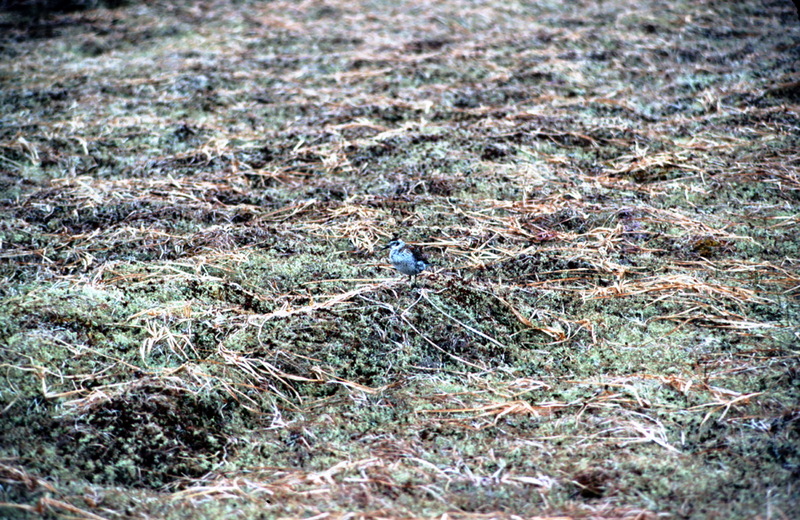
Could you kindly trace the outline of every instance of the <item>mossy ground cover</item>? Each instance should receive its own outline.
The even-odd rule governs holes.
[[[800,503],[800,428],[798,218],[800,206],[800,23],[790,1],[676,2],[339,1],[271,2],[212,0],[192,2],[77,2],[69,12],[20,1],[0,17],[0,515],[4,518],[331,518],[335,517],[792,518]],[[415,288],[390,268],[381,248],[394,235],[424,247],[433,263]]]

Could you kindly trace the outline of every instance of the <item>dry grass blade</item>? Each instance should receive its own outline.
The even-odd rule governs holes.
[[[717,420],[717,422],[722,422],[732,407],[738,404],[747,404],[752,398],[763,394],[765,392],[758,392],[744,395],[739,395],[732,399],[727,400],[718,398],[718,400],[712,403],[707,403],[693,407],[692,410],[697,410],[709,407],[714,408],[707,413],[702,422],[701,425],[708,421],[714,413],[723,410],[723,412]]]
[[[490,416],[494,418],[491,424],[486,426],[496,426],[501,419],[508,415],[529,415],[537,417],[544,415],[550,415],[555,411],[571,406],[566,403],[546,403],[538,405],[533,405],[526,401],[518,401],[488,404],[483,406],[468,408],[455,408],[428,410],[422,410],[423,413],[460,414],[468,414],[475,417],[486,417]]]
[[[349,301],[355,297],[377,290],[377,285],[364,285],[352,290],[337,294],[324,296],[328,299],[318,303],[314,302],[300,307],[292,307],[289,302],[285,302],[280,309],[264,315],[257,315],[249,317],[249,321],[259,323],[259,330],[267,321],[276,319],[287,318],[299,314],[312,314],[317,311],[333,308]]]
[[[56,493],[56,488],[46,480],[33,476],[20,467],[16,467],[4,462],[0,462],[0,480],[7,484],[20,484],[29,489],[35,489],[42,488],[52,493]]]
[[[508,347],[502,343],[491,337],[474,328],[451,316],[431,301],[426,291],[422,291],[420,296],[424,299],[437,311],[449,319],[465,329],[504,349],[508,349]]]
[[[723,286],[719,284],[704,282],[690,275],[667,275],[639,280],[619,281],[610,287],[599,287],[589,292],[585,297],[596,299],[629,296],[651,293],[661,293],[666,292],[673,296],[683,293],[696,293],[714,298],[722,297],[742,303],[747,302],[771,303],[771,300],[757,295],[756,291],[739,287]]]
[[[144,329],[150,337],[145,339],[140,347],[140,356],[143,362],[149,357],[155,347],[164,343],[169,351],[178,356],[179,359],[184,360],[190,358],[187,352],[191,352],[195,358],[199,356],[193,345],[189,335],[177,333],[173,331],[167,325],[159,324],[152,320],[145,321]]]

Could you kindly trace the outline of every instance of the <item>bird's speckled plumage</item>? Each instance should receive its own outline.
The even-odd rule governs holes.
[[[424,270],[428,265],[420,254],[402,241],[397,239],[390,242],[387,247],[390,249],[389,256],[390,261],[395,268],[402,273],[407,275],[414,280],[416,276]]]

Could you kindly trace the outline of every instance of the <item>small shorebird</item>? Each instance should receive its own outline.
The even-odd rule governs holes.
[[[417,248],[412,248],[401,240],[395,238],[383,249],[390,248],[389,259],[395,269],[406,275],[408,275],[412,281],[412,286],[416,281],[416,276],[429,266],[428,265],[425,258]]]

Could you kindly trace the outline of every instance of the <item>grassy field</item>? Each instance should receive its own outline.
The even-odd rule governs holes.
[[[137,1],[85,11],[0,12],[0,517],[108,519],[354,518],[775,519],[797,518],[800,500],[800,22],[790,1],[473,1]],[[388,264],[383,246],[396,235],[425,249],[433,265],[414,287]]]

